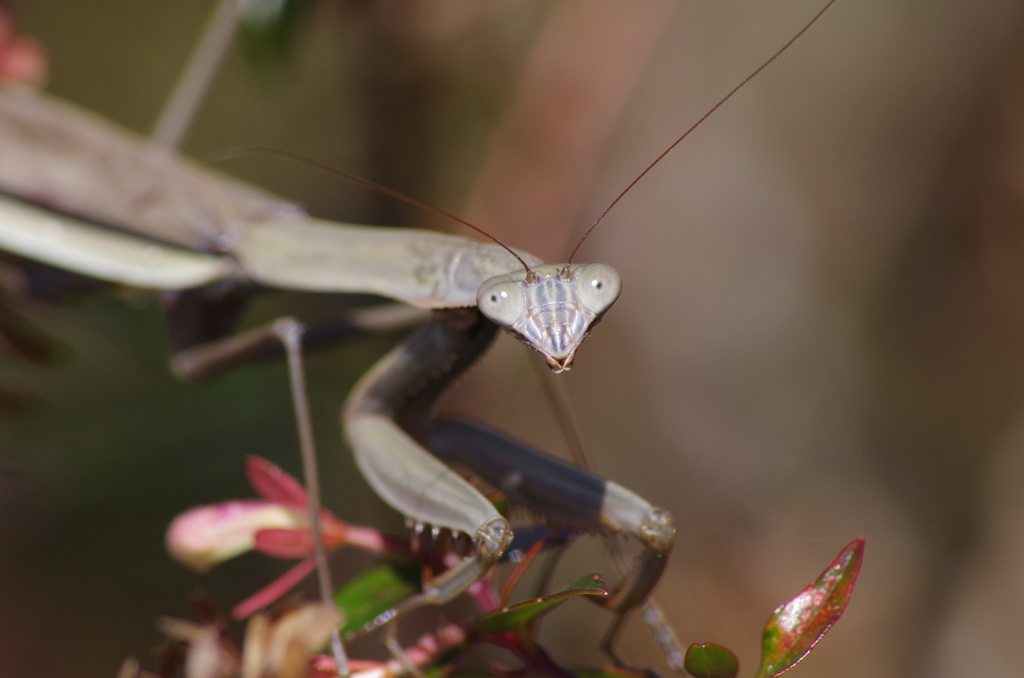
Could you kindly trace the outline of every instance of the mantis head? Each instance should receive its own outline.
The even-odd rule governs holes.
[[[600,264],[557,264],[537,267],[530,271],[493,277],[482,284],[476,297],[480,312],[507,332],[543,355],[550,369],[556,373],[570,370],[578,347],[620,295],[621,278],[611,266]]]

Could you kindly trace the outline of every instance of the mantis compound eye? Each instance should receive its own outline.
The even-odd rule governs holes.
[[[599,315],[605,312],[617,299],[621,291],[621,279],[618,273],[611,267],[603,264],[588,264],[579,270],[577,280],[577,293],[581,302],[591,311]]]
[[[482,285],[477,295],[477,303],[480,310],[485,316],[502,327],[511,327],[521,316],[525,308],[525,298],[520,284],[514,280],[507,277],[501,276],[487,281]]]

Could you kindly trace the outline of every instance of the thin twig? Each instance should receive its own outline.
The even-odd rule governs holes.
[[[293,318],[282,318],[275,323],[275,329],[286,350],[293,401],[299,436],[305,484],[309,502],[310,524],[312,531],[320,592],[323,603],[331,608],[336,609],[321,525],[320,515],[321,509],[318,468],[302,358],[302,343],[303,325]],[[331,636],[331,648],[337,664],[338,675],[344,678],[349,675],[348,663],[339,631],[335,629]]]
[[[240,7],[240,0],[220,0],[204,31],[199,44],[193,53],[170,98],[164,108],[150,136],[156,143],[169,148],[175,148],[179,146],[193,119],[214,77],[235,34]]]

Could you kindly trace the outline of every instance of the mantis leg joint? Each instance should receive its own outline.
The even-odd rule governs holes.
[[[675,530],[672,516],[670,512],[653,506],[647,513],[640,527],[638,538],[643,544],[661,555],[665,555],[671,550],[674,539]]]
[[[477,531],[475,540],[480,557],[487,562],[496,562],[503,555],[511,541],[513,533],[509,524],[504,518],[495,518],[480,527]]]

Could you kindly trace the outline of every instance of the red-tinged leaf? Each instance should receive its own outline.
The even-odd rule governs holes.
[[[581,578],[565,589],[539,598],[496,610],[479,617],[475,622],[476,629],[482,633],[500,633],[506,631],[524,631],[542,615],[574,596],[583,595],[608,596],[607,587],[595,573]]]
[[[295,478],[267,460],[253,455],[248,455],[245,460],[246,468],[246,475],[250,483],[257,493],[266,500],[301,509],[308,509],[308,496],[303,486]]]
[[[255,533],[254,537],[255,549],[268,556],[280,558],[303,558],[310,555],[314,549],[313,531],[309,530],[283,529],[263,529]]]
[[[757,673],[757,678],[773,678],[790,669],[805,656],[841,616],[852,593],[863,557],[864,539],[859,537],[847,545],[833,562],[816,581],[807,587],[794,599],[776,609],[766,624],[763,632],[761,665]]]
[[[734,678],[738,672],[739,666],[736,656],[728,649],[713,643],[691,644],[685,655],[684,666],[687,672],[698,678]]]

